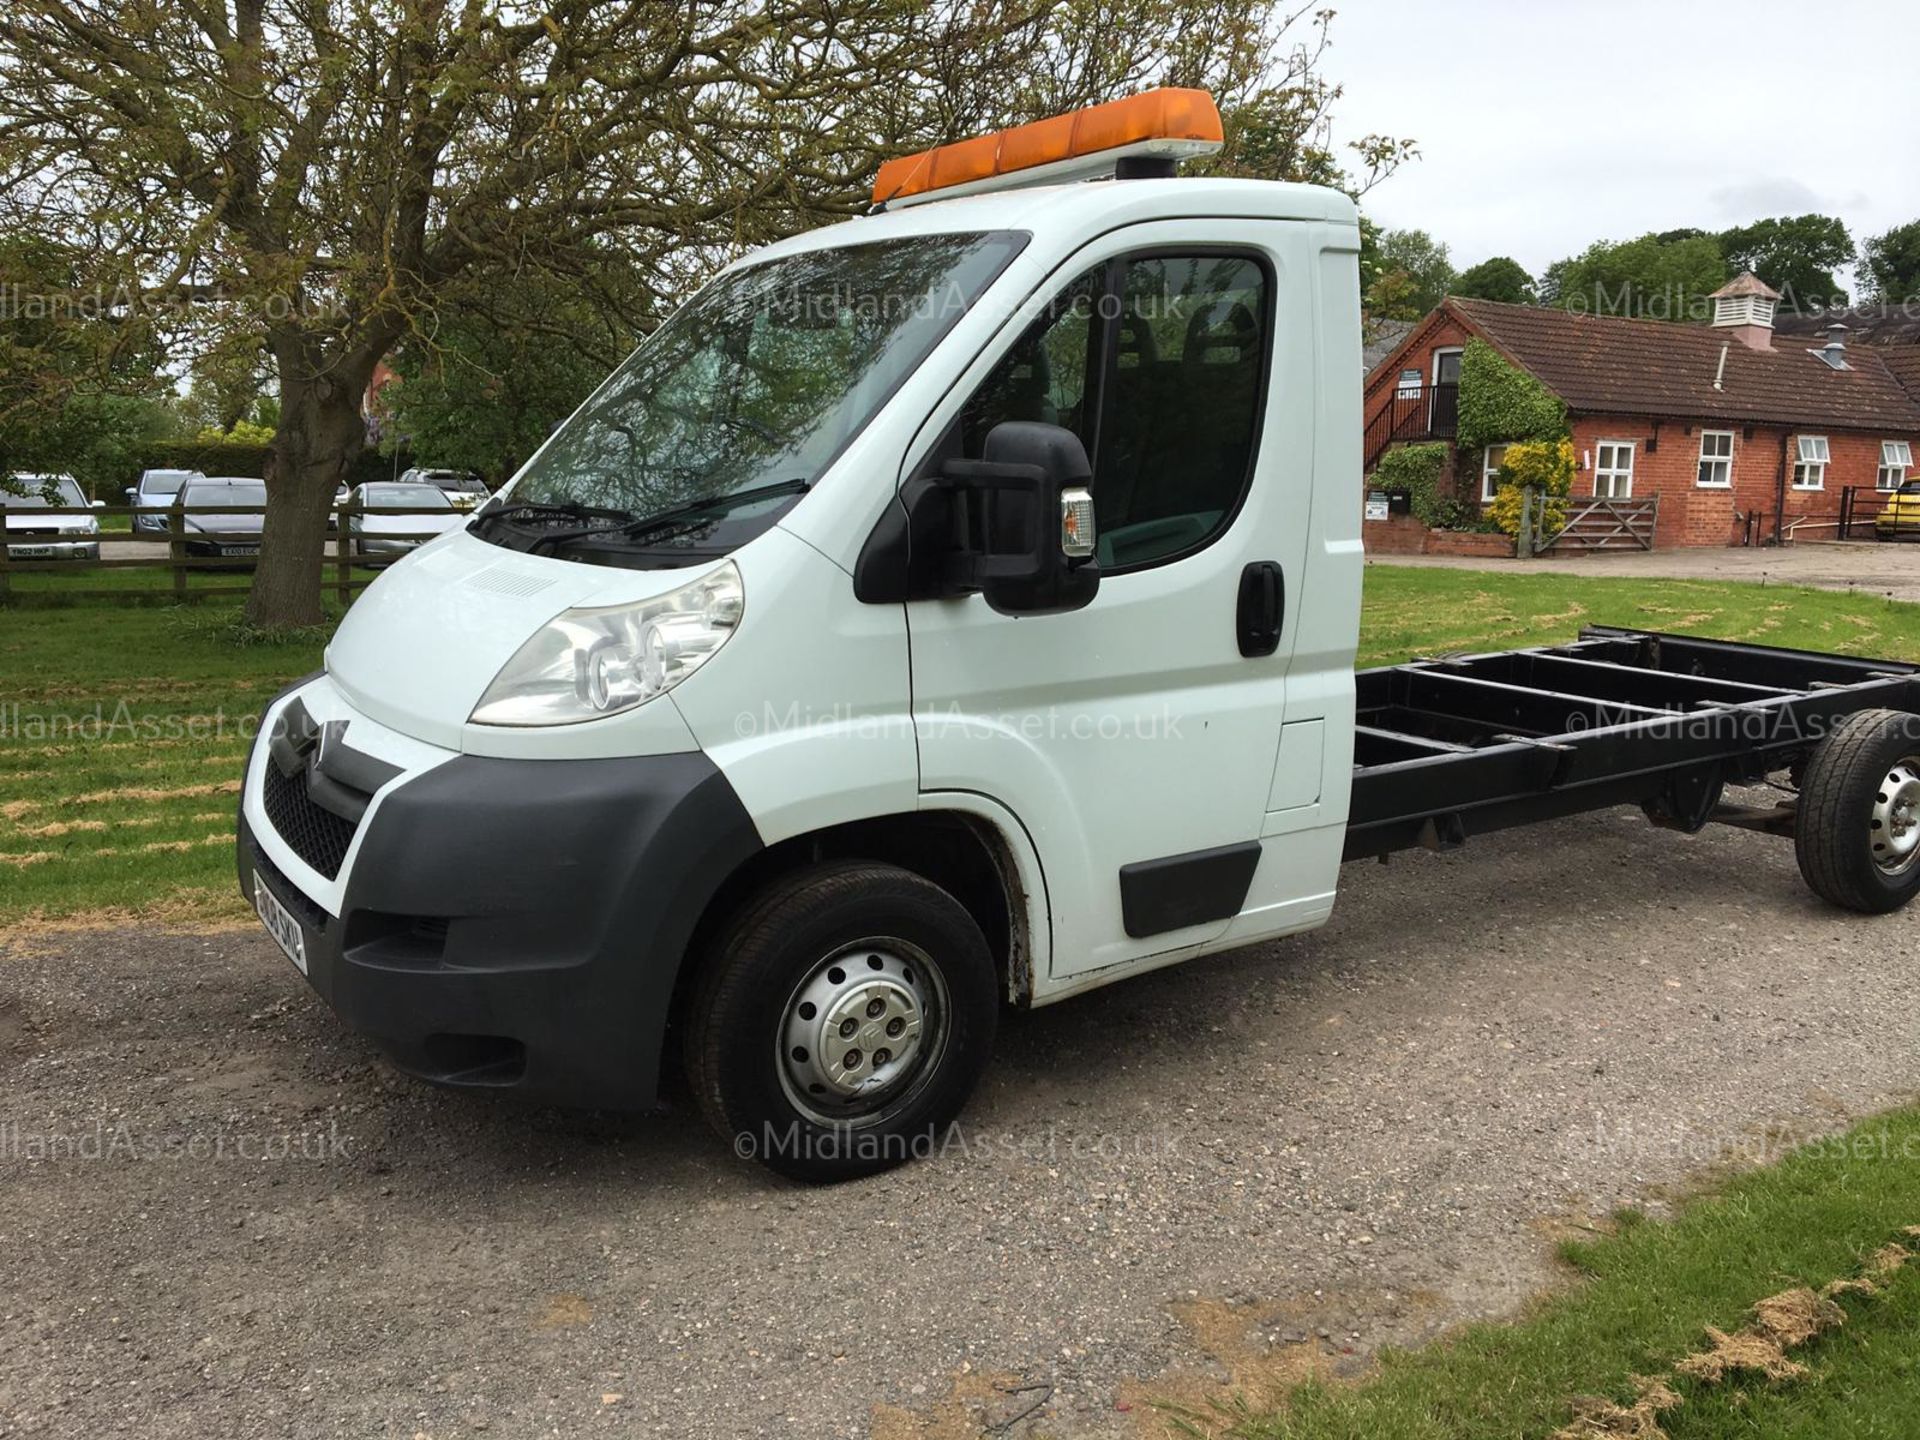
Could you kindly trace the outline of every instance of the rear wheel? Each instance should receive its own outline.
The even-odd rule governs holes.
[[[933,882],[896,866],[834,861],[776,881],[752,900],[707,957],[686,1028],[686,1064],[692,1088],[709,1122],[740,1153],[794,1178],[823,1183],[873,1174],[928,1152],[959,1113],[988,1060],[998,1012],[998,978],[985,938],[966,908]]]
[[[1920,889],[1920,714],[1873,709],[1847,718],[1816,749],[1805,767],[1796,826],[1796,852],[1803,878],[1815,892],[1836,905],[1863,913],[1888,913],[1905,905]]]

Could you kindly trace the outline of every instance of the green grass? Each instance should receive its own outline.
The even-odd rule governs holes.
[[[1519,574],[1378,565],[1368,567],[1359,664],[1363,666],[1396,663],[1413,655],[1506,648],[1571,638],[1583,624],[1606,624],[1690,633],[1717,638],[1892,659],[1920,660],[1920,606],[1866,594],[1722,582],[1596,578],[1550,573]]]
[[[1310,1382],[1268,1413],[1243,1413],[1223,1431],[1244,1440],[1446,1440],[1546,1436],[1569,1421],[1573,1397],[1599,1394],[1623,1403],[1632,1397],[1634,1376],[1665,1376],[1684,1355],[1706,1348],[1705,1325],[1736,1332],[1753,1302],[1799,1285],[1814,1288],[1855,1274],[1869,1255],[1920,1218],[1920,1110],[1906,1109],[1866,1122],[1847,1138],[1815,1142],[1775,1165],[1738,1176],[1710,1197],[1694,1200],[1671,1223],[1628,1222],[1615,1237],[1565,1247],[1565,1257],[1586,1280],[1512,1324],[1478,1324],[1417,1352],[1388,1352],[1374,1378],[1353,1386]],[[1727,1380],[1716,1386],[1673,1380],[1684,1403],[1660,1418],[1671,1440],[1912,1436],[1920,1413],[1920,1265],[1909,1264],[1878,1296],[1842,1296],[1849,1323],[1790,1353],[1812,1372],[1798,1381]]]
[[[322,638],[314,634],[278,643],[236,644],[236,606],[212,602],[192,607],[101,606],[0,609],[0,897],[0,924],[34,915],[53,918],[106,909],[159,908],[197,914],[234,910],[239,902],[229,898],[237,778],[254,718],[267,698],[288,680],[318,667]]]
[[[318,664],[319,637],[268,646],[232,643],[233,602],[211,600],[191,607],[108,603],[41,604],[29,601],[0,609],[0,872],[0,925],[33,914],[52,919],[103,909],[177,904],[228,906],[232,793],[200,787],[233,784],[245,749],[246,728],[268,695]],[[1605,622],[1920,661],[1920,608],[1864,596],[1719,583],[1599,579],[1375,565],[1367,573],[1361,664],[1384,664],[1422,653],[1499,648],[1570,639],[1584,623]],[[93,583],[137,590],[167,578],[158,573],[77,572],[17,577],[51,591]]]

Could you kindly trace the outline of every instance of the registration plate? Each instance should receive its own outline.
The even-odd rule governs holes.
[[[12,557],[21,559],[50,558],[54,555],[54,547],[46,545],[37,545],[33,546],[9,546],[9,553]]]
[[[256,910],[263,924],[295,966],[304,975],[309,970],[304,943],[304,931],[296,919],[270,890],[257,873],[253,883],[253,897]]]
[[[260,545],[227,545],[219,547],[222,556],[257,556],[260,552]]]

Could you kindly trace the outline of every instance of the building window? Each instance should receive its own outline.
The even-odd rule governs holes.
[[[1823,490],[1826,470],[1830,460],[1829,440],[1823,436],[1800,436],[1797,440],[1797,457],[1792,480],[1793,488],[1803,490]]]
[[[1731,482],[1734,433],[1729,431],[1702,431],[1697,482],[1700,487],[1713,488],[1730,488]]]
[[[1881,462],[1877,474],[1877,488],[1883,491],[1896,491],[1905,483],[1912,461],[1911,443],[1907,441],[1883,441]]]
[[[1498,472],[1509,447],[1505,444],[1488,445],[1483,458],[1482,485],[1481,499],[1483,503],[1490,502],[1496,498],[1499,484]]]
[[[1596,498],[1631,499],[1635,446],[1634,442],[1604,441],[1596,445],[1593,494]]]

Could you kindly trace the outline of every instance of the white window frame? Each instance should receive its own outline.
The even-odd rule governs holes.
[[[1507,442],[1488,445],[1483,453],[1481,499],[1482,504],[1492,502],[1497,496],[1498,485],[1497,476],[1501,461],[1509,447]]]
[[[1703,430],[1700,435],[1700,446],[1696,479],[1697,488],[1731,489],[1732,477],[1735,449],[1735,432],[1728,430]],[[1709,453],[1709,440],[1725,442],[1724,453]],[[1718,479],[1705,478],[1710,474],[1718,474]]]
[[[1823,435],[1802,435],[1796,437],[1796,458],[1790,487],[1798,491],[1823,491],[1826,471],[1831,462],[1831,453],[1828,438]]]
[[[1464,357],[1464,347],[1450,346],[1436,348],[1432,353],[1431,383],[1436,385],[1443,383],[1440,378],[1440,369],[1443,358],[1449,356],[1455,356]]]
[[[1897,492],[1905,482],[1913,464],[1911,441],[1883,440],[1882,445],[1882,455],[1876,478],[1876,488],[1883,492]]]
[[[1592,479],[1592,493],[1595,498],[1632,499],[1637,441],[1605,439],[1596,442],[1594,450],[1594,467]],[[1614,462],[1611,466],[1602,463],[1602,453],[1610,449],[1614,452]],[[1602,476],[1607,476],[1612,484],[1604,494],[1600,487]],[[1621,452],[1625,455],[1624,469],[1619,462]],[[1617,488],[1624,480],[1624,489]]]

